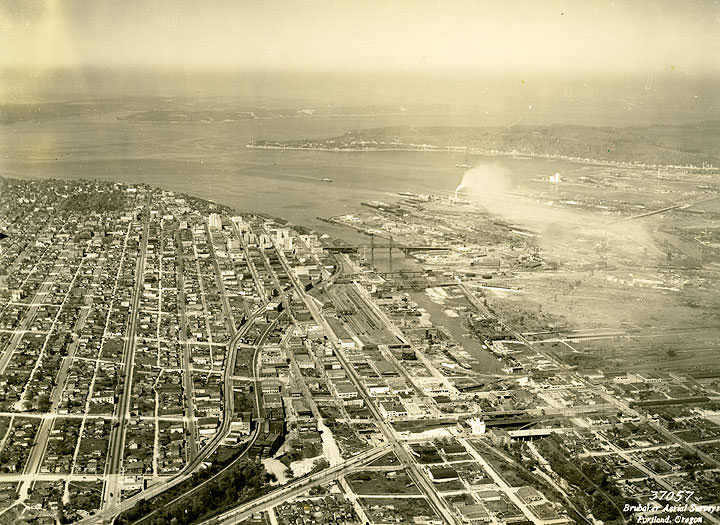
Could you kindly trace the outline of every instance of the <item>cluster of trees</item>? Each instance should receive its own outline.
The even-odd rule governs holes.
[[[622,523],[623,519],[620,510],[627,501],[600,464],[590,459],[577,459],[570,462],[551,442],[556,438],[552,437],[543,441],[541,452],[551,465],[553,471],[577,488],[576,495],[580,504],[597,519],[607,523]]]
[[[93,212],[110,212],[123,210],[125,207],[125,196],[117,191],[111,191],[99,193],[77,193],[69,197],[65,202],[65,208],[77,212],[84,212],[88,213]]]
[[[275,477],[267,472],[262,464],[250,460],[246,460],[239,463],[233,468],[219,476],[208,481],[196,492],[189,498],[183,498],[175,504],[162,507],[152,515],[147,516],[163,504],[156,502],[142,501],[118,519],[119,524],[130,524],[149,516],[144,523],[152,525],[166,524],[170,523],[179,525],[193,523],[208,518],[225,510],[261,496],[271,488],[269,484]],[[204,476],[194,476],[190,486],[197,485]],[[190,488],[186,485],[185,490]]]
[[[234,402],[234,406],[235,414],[241,415],[245,412],[249,412],[254,415],[256,414],[255,403],[253,397],[249,395],[250,391],[248,389],[248,393],[235,391]]]

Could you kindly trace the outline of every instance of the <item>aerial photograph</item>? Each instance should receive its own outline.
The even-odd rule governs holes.
[[[485,524],[492,525],[720,524],[720,0],[711,0],[96,0],[0,0],[0,524],[164,525]]]

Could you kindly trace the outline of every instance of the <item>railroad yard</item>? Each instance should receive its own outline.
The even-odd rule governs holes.
[[[702,257],[683,244],[683,218],[711,229],[717,219],[706,194],[686,191],[680,218],[671,229],[659,213],[649,216],[641,231],[655,251],[638,242],[636,228],[610,228],[565,257],[568,240],[548,241],[516,220],[493,218],[468,195],[397,195],[390,204],[364,206],[359,213],[327,219],[365,233],[369,242],[355,247],[270,217],[237,214],[224,206],[147,186],[91,182],[34,182],[3,179],[0,203],[3,231],[0,285],[0,522],[165,523],[173,519],[207,523],[304,523],[316,518],[328,523],[475,522],[555,524],[582,522],[589,513],[606,523],[624,523],[647,511],[627,512],[624,503],[649,504],[657,491],[689,491],[688,503],[716,503],[720,460],[719,371],[712,366],[716,348],[712,308],[718,256],[707,232],[697,237]],[[632,219],[632,204],[606,213],[615,225]],[[677,196],[663,190],[643,205],[659,209]],[[536,193],[521,198],[542,201],[548,189],[538,180]],[[693,514],[714,522],[718,518],[704,509]],[[383,251],[389,257],[382,269],[374,263]],[[602,221],[596,216],[588,227],[595,232]]]

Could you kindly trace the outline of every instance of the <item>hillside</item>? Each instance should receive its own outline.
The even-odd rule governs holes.
[[[615,128],[565,125],[551,126],[474,127],[391,127],[351,131],[339,137],[285,142],[261,141],[252,143],[250,147],[350,150],[414,149],[440,149],[453,148],[495,153],[514,153],[592,159],[600,161],[666,165],[689,165],[720,164],[720,121],[708,121],[690,125]]]

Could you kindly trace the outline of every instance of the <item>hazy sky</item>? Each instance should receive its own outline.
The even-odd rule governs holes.
[[[674,73],[701,74],[720,72],[720,3],[716,1],[691,2],[685,1],[466,1],[392,0],[334,1],[314,0],[262,1],[44,0],[0,0],[0,66],[40,69],[80,66],[140,66],[182,68],[245,68],[383,70],[461,70],[518,73],[544,71],[566,71],[604,73]]]

